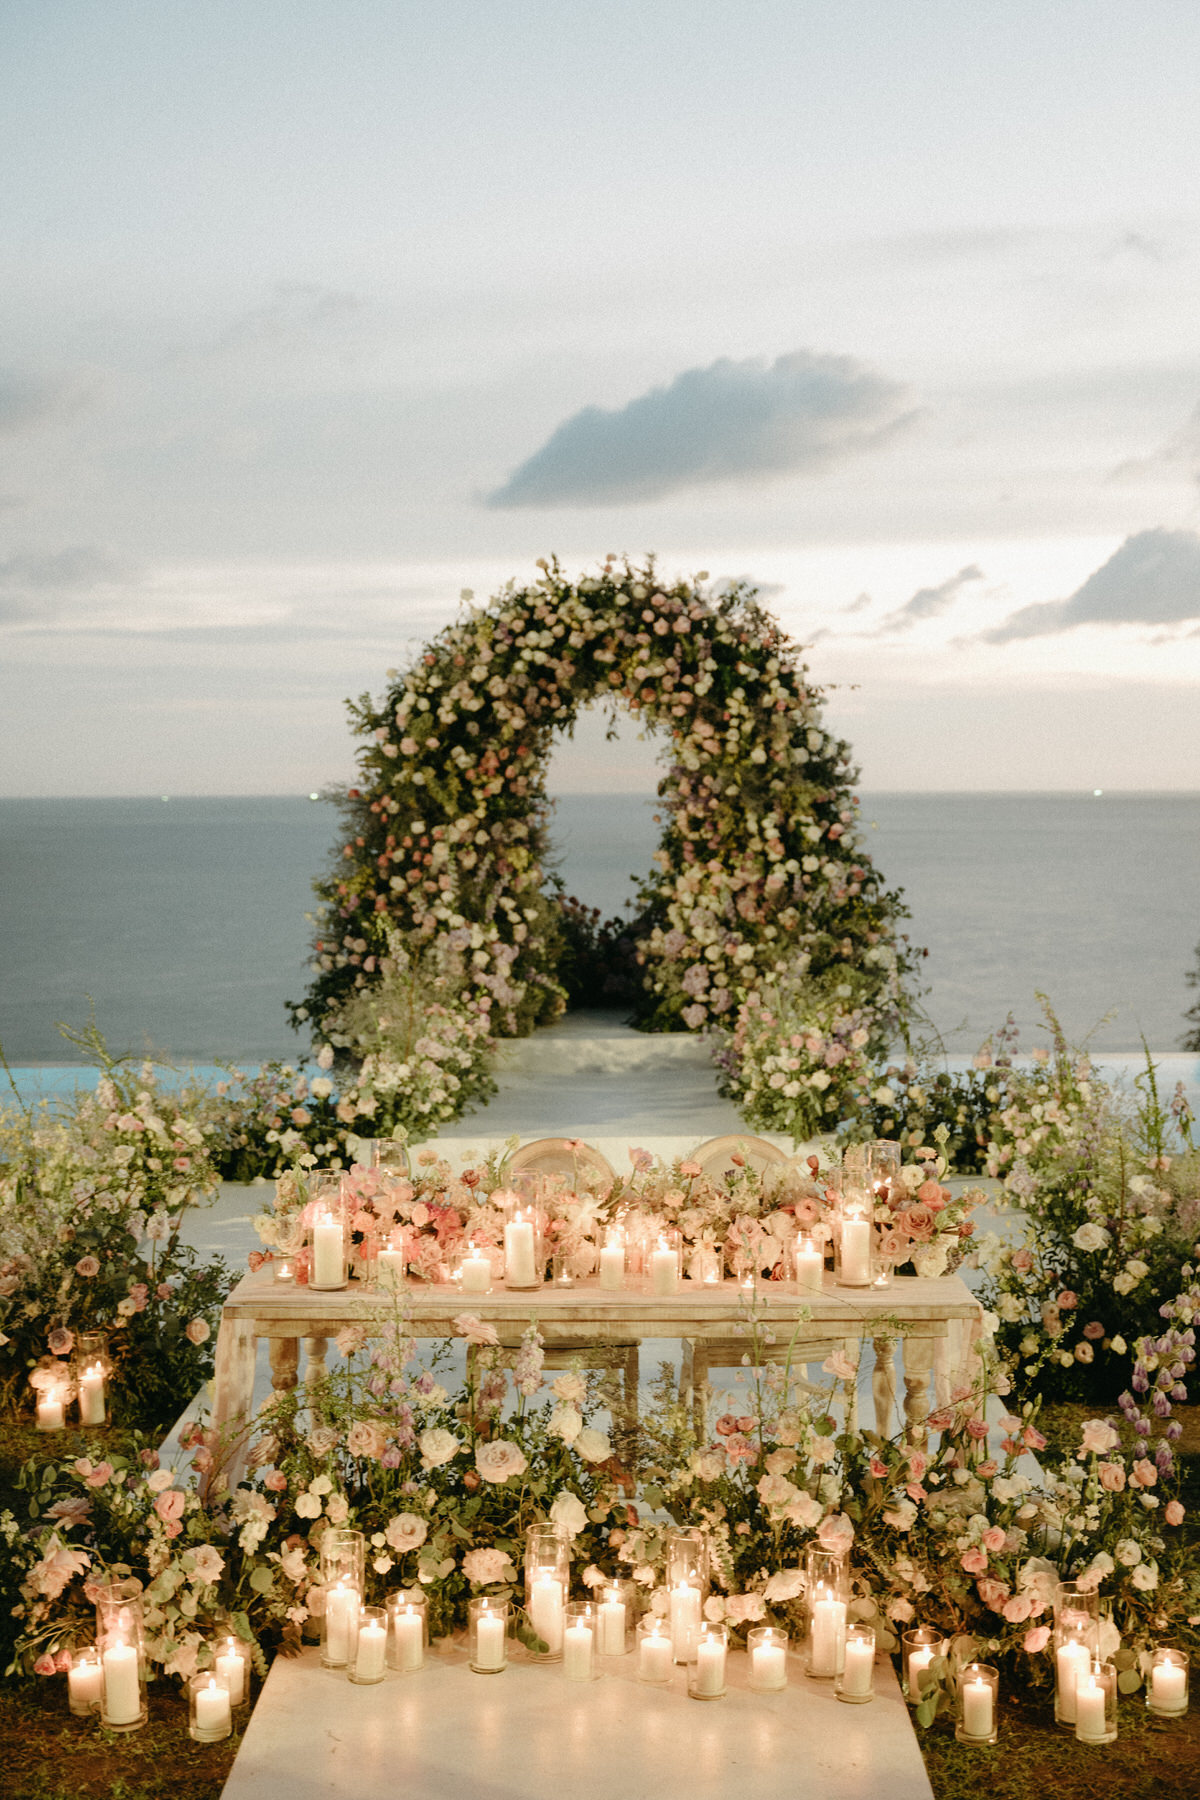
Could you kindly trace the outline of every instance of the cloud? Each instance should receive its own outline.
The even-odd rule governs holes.
[[[964,586],[983,579],[983,572],[974,564],[963,568],[936,587],[919,588],[906,603],[882,621],[879,632],[888,633],[908,630],[914,625],[939,615],[947,610]]]
[[[1142,478],[1163,471],[1182,469],[1200,479],[1200,403],[1198,403],[1181,430],[1165,443],[1145,457],[1128,459],[1115,467],[1111,472],[1109,479],[1119,481]]]
[[[231,321],[220,336],[218,348],[236,348],[299,337],[304,338],[358,316],[364,309],[364,302],[355,294],[314,283],[282,282],[274,285],[268,298],[259,306],[249,309]]]
[[[9,368],[0,370],[0,434],[16,434],[77,412],[91,401],[95,392],[96,382],[80,376],[47,377],[27,374]]]
[[[143,573],[133,562],[101,547],[86,544],[50,553],[22,553],[0,561],[0,619],[15,621],[35,619],[49,620],[100,595],[107,597],[139,584]]]
[[[719,360],[708,367],[685,370],[666,387],[654,388],[615,412],[591,406],[569,418],[486,502],[496,508],[575,505],[598,506],[653,501],[680,490],[720,481],[757,482],[791,472],[817,474],[844,458],[876,447],[911,420],[906,388],[851,358],[800,351],[779,357],[775,362]]]
[[[1200,618],[1200,536],[1193,532],[1153,529],[1134,534],[1067,599],[1025,606],[983,637],[983,641],[998,644],[1071,629],[1085,624],[1175,624]]]

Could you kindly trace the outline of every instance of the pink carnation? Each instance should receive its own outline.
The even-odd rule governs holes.
[[[1164,1517],[1167,1524],[1171,1526],[1177,1526],[1181,1524],[1185,1516],[1185,1508],[1179,1501],[1174,1499],[1167,1502],[1164,1511]]]
[[[1031,1655],[1039,1653],[1046,1647],[1050,1636],[1050,1626],[1040,1625],[1031,1629],[1025,1636],[1023,1646],[1026,1652]]]

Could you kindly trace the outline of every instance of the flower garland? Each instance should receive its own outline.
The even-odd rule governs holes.
[[[710,594],[696,582],[662,583],[654,569],[607,561],[598,574],[570,580],[553,560],[530,587],[510,586],[435,638],[377,702],[366,696],[350,708],[361,738],[359,784],[348,791],[336,868],[320,883],[311,990],[292,1015],[348,1062],[392,1061],[378,1008],[364,1033],[362,1002],[395,972],[396,946],[447,951],[457,959],[462,987],[446,1004],[453,1019],[484,1021],[494,1035],[521,1035],[562,1012],[563,901],[546,888],[549,812],[545,773],[554,740],[591,701],[623,707],[669,743],[670,765],[659,786],[664,831],[631,928],[642,985],[634,1012],[645,1029],[716,1032],[730,1090],[755,1096],[759,1085],[748,1048],[768,988],[803,1018],[790,1032],[787,1096],[798,1124],[833,1120],[871,1055],[882,1055],[900,1016],[909,954],[896,929],[904,911],[858,844],[848,745],[824,729],[821,696],[789,641],[744,585]]]

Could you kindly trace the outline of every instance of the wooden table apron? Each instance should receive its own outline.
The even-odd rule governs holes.
[[[494,1326],[502,1345],[515,1346],[533,1317],[548,1348],[626,1343],[632,1339],[736,1340],[748,1346],[746,1291],[733,1281],[709,1288],[684,1284],[676,1297],[607,1290],[586,1283],[564,1291],[548,1285],[534,1289],[463,1295],[457,1286],[410,1284],[399,1297],[410,1333],[420,1337],[452,1337],[455,1319],[468,1313]],[[757,1319],[774,1334],[776,1349],[786,1344],[797,1323],[796,1362],[802,1362],[802,1343],[843,1334],[849,1339],[873,1338],[877,1350],[874,1389],[877,1416],[895,1394],[893,1321],[905,1346],[906,1416],[910,1428],[919,1425],[937,1341],[945,1339],[953,1319],[979,1326],[981,1305],[957,1276],[934,1279],[898,1276],[890,1288],[856,1290],[827,1285],[819,1295],[803,1296],[761,1284],[754,1299]],[[281,1390],[296,1385],[300,1339],[305,1339],[317,1367],[323,1366],[327,1339],[347,1325],[378,1329],[397,1303],[393,1296],[368,1283],[353,1282],[338,1290],[320,1290],[276,1282],[268,1270],[243,1277],[225,1301],[217,1340],[212,1421],[223,1443],[233,1440],[252,1415],[257,1340],[270,1340],[274,1385]],[[237,1449],[222,1463],[232,1483],[243,1463]],[[798,1321],[806,1307],[812,1316]]]

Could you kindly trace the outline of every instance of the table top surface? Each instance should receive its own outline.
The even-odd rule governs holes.
[[[340,1323],[386,1316],[399,1304],[417,1327],[447,1323],[463,1313],[500,1326],[535,1317],[541,1326],[636,1323],[642,1336],[676,1337],[754,1317],[768,1321],[800,1320],[808,1313],[814,1323],[853,1326],[895,1319],[914,1323],[979,1317],[981,1304],[959,1277],[897,1277],[888,1288],[839,1288],[828,1275],[820,1292],[798,1291],[794,1283],[760,1282],[754,1290],[732,1280],[709,1285],[683,1280],[676,1295],[657,1295],[644,1291],[603,1289],[593,1282],[512,1290],[499,1286],[488,1294],[462,1293],[458,1284],[410,1282],[395,1294],[371,1282],[354,1280],[339,1290],[321,1290],[275,1279],[270,1264],[240,1280],[225,1302],[224,1317],[234,1320],[296,1324],[298,1335],[305,1335],[317,1320]]]

